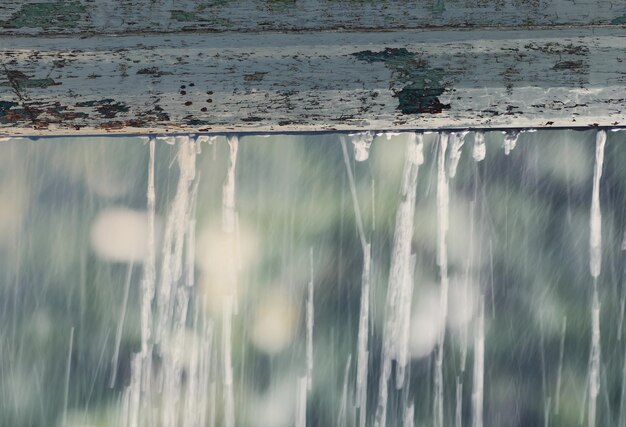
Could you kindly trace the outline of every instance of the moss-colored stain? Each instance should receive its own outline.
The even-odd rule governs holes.
[[[578,61],[560,61],[556,63],[553,67],[554,70],[578,70],[589,67],[588,66],[584,61],[580,60]]]
[[[48,29],[57,27],[66,28],[72,28],[81,18],[86,9],[79,1],[56,1],[54,2],[31,3],[25,5],[17,12],[6,21],[0,21],[0,26],[7,28],[37,28]]]
[[[5,73],[9,81],[8,83],[4,84],[4,86],[12,86],[14,89],[19,91],[24,89],[33,88],[46,88],[50,86],[60,85],[62,83],[57,83],[54,79],[50,78],[43,78],[39,79],[30,77],[23,73],[19,71],[10,70]]]
[[[435,0],[432,7],[433,15],[437,17],[441,17],[445,11],[446,10],[444,0]]]
[[[266,72],[253,72],[255,73],[245,74],[244,77],[244,81],[249,82],[258,82],[263,80],[268,73]]]
[[[401,89],[393,90],[399,101],[398,109],[404,114],[440,113],[445,109],[450,109],[450,104],[442,104],[438,98],[446,89],[443,83],[445,75],[443,69],[430,67],[426,60],[422,59],[415,53],[411,52],[404,48],[387,48],[381,52],[363,51],[352,54],[358,59],[370,63],[381,62],[392,71],[392,79],[391,86],[400,85]]]
[[[199,20],[195,12],[187,12],[180,10],[172,10],[171,13],[171,18],[176,21],[183,22],[191,22]]]
[[[611,22],[611,24],[618,25],[626,25],[626,15],[625,15],[618,17],[614,18]]]
[[[166,75],[172,75],[172,73],[170,72],[166,72],[162,71],[157,67],[146,67],[148,68],[143,68],[139,70],[138,70],[136,74],[141,75],[149,75],[153,77],[158,77],[156,78]]]
[[[267,0],[267,4],[269,9],[273,11],[283,11],[287,10],[292,7],[296,4],[296,0]]]

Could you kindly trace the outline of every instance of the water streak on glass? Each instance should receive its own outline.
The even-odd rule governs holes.
[[[624,335],[626,252],[626,133],[606,130],[543,130],[532,132],[513,130],[337,134],[44,138],[0,141],[0,427],[159,426],[167,427],[446,426],[622,425],[626,419],[626,341]]]

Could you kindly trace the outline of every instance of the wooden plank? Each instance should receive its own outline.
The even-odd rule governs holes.
[[[0,134],[25,135],[193,132],[264,132],[283,131],[497,127],[582,126],[620,126],[625,124],[626,81],[626,33],[619,28],[521,31],[467,31],[276,34],[206,34],[44,39],[27,37],[0,38]]]
[[[287,31],[419,29],[437,27],[491,27],[582,26],[616,24],[626,24],[626,2],[610,0],[426,0],[415,1],[393,0],[157,0],[4,0],[0,4],[0,34],[88,34],[97,33],[120,34],[131,32],[169,32],[192,31],[214,32],[225,31]]]

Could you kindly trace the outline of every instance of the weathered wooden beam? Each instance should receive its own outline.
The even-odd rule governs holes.
[[[4,0],[0,4],[0,34],[89,34],[96,33],[121,34],[131,32],[230,31],[260,31],[381,30],[417,29],[437,27],[491,27],[582,26],[626,23],[626,5],[625,1],[605,0],[423,0],[416,1],[394,0],[155,0]]]
[[[518,31],[437,31],[259,34],[197,34],[78,38],[0,37],[0,134],[21,135],[43,135],[114,132],[129,133],[338,130],[495,127],[584,126],[619,126],[626,124],[626,32],[619,28]]]

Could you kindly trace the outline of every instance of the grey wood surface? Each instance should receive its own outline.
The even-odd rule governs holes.
[[[622,0],[424,0],[415,1],[395,0],[47,0],[3,0],[0,4],[0,34],[80,34],[85,35],[97,33],[117,34],[128,33],[197,31],[209,32],[357,30],[398,30],[403,29],[483,27],[538,27],[608,25],[626,24],[626,2]]]
[[[95,134],[99,133],[250,132],[384,129],[429,129],[483,127],[617,126],[625,124],[626,82],[626,36],[621,28],[570,28],[545,30],[435,31],[312,33],[138,35],[121,37],[3,37],[0,53],[0,135]]]

